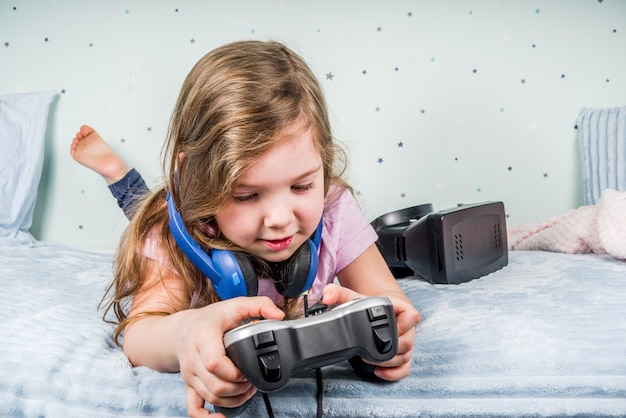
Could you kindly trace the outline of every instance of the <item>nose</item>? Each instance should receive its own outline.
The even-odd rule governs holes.
[[[264,220],[264,226],[268,228],[279,229],[286,227],[292,222],[295,217],[293,209],[288,200],[284,198],[277,198],[268,203],[265,209]]]

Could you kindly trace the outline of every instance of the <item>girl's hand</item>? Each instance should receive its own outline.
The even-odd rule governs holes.
[[[198,417],[221,416],[221,414],[211,414],[204,407],[205,402],[224,407],[235,407],[242,404],[256,393],[256,389],[246,379],[227,356],[224,348],[223,337],[225,332],[239,325],[245,320],[252,318],[283,319],[284,313],[267,297],[240,297],[212,304],[202,308],[185,311],[186,317],[182,319],[177,336],[177,351],[181,374],[186,386],[186,400],[190,417]]]
[[[395,314],[398,331],[398,350],[396,356],[389,361],[375,365],[374,374],[381,379],[392,381],[396,381],[408,376],[410,369],[414,343],[416,333],[415,328],[420,319],[420,314],[412,305],[404,299],[390,295],[380,295],[389,297],[393,305]],[[323,302],[328,305],[345,303],[359,297],[366,297],[347,288],[339,286],[335,284],[329,284],[324,288],[323,295]]]

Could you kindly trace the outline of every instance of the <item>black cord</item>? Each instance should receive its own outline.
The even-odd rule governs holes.
[[[317,418],[322,418],[323,408],[323,396],[322,377],[321,368],[319,367],[314,370],[316,370],[317,390]]]
[[[264,392],[262,393],[268,415],[269,418],[274,418],[273,410],[272,409],[268,394]]]

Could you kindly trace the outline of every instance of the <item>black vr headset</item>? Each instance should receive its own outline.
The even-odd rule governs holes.
[[[373,220],[372,225],[378,234],[378,246],[388,266],[396,278],[416,274],[434,284],[457,284],[481,277],[508,265],[508,254],[506,224],[503,202],[485,202],[458,206],[450,209],[434,212],[431,204],[420,205],[388,213]]]

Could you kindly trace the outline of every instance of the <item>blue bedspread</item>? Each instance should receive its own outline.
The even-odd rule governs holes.
[[[570,255],[542,252],[511,252],[508,266],[483,278],[459,285],[432,285],[410,277],[400,282],[424,317],[418,328],[411,376],[398,383],[367,382],[359,378],[346,363],[323,368],[323,414],[330,417],[501,416],[626,416],[626,263],[606,256]],[[110,338],[112,327],[102,321],[96,307],[111,276],[111,255],[87,252],[61,246],[44,245],[32,247],[2,247],[0,251],[0,416],[92,417],[123,416],[186,416],[184,388],[179,374],[162,374],[146,368],[132,368]],[[307,376],[293,379],[284,389],[269,396],[276,416],[316,416],[315,379]],[[266,416],[263,400],[256,396],[244,416]]]

